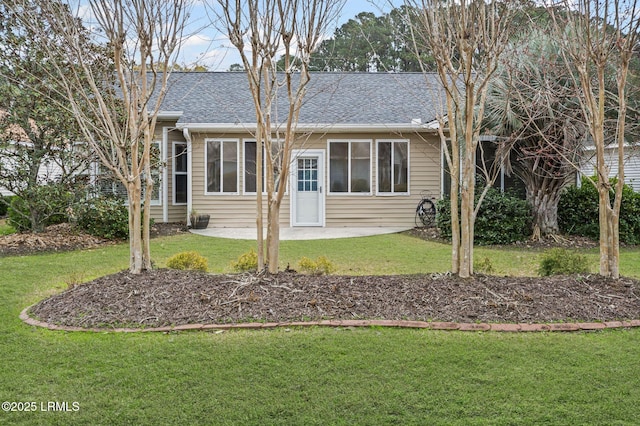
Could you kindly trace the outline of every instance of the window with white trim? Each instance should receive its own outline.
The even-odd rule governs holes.
[[[187,203],[187,185],[188,173],[187,166],[188,168],[187,155],[187,144],[183,142],[173,142],[173,205],[183,205]]]
[[[238,140],[207,139],[205,144],[206,148],[206,170],[205,174],[206,186],[206,192],[210,194],[238,193]]]
[[[338,141],[329,141],[329,193],[371,193],[371,141],[356,141],[340,140]]]
[[[409,190],[409,143],[405,140],[400,141],[396,140],[379,140],[377,143],[377,156],[378,160],[377,177],[377,189],[378,193],[387,194],[407,194]]]

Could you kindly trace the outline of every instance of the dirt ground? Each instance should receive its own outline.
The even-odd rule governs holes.
[[[608,280],[597,275],[546,277],[505,277],[478,275],[471,279],[462,279],[449,274],[431,274],[404,276],[315,276],[286,272],[275,275],[259,274],[223,275],[163,269],[137,275],[122,272],[103,277],[88,283],[75,286],[32,307],[31,316],[58,325],[89,327],[152,327],[198,323],[234,323],[252,321],[303,321],[329,319],[376,319],[469,322],[541,323],[573,321],[588,322],[639,319],[640,315],[640,282],[632,279]],[[67,250],[93,247],[114,243],[82,234],[67,225],[57,225],[38,235],[22,234],[0,237],[0,256],[29,254],[34,252]],[[585,239],[560,238],[522,244],[529,248],[566,247],[593,247],[596,243]],[[172,235],[186,231],[184,224],[159,224],[154,226],[153,235]],[[437,239],[435,232],[418,229],[408,232],[418,238]]]

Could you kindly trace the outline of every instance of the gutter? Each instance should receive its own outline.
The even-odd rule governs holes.
[[[170,120],[176,121],[185,113],[182,111],[160,111],[157,115],[157,119],[161,121]]]
[[[163,223],[167,223],[168,221],[169,196],[168,191],[169,180],[167,163],[168,163],[168,151],[169,147],[168,142],[168,136],[169,128],[163,125],[162,132],[162,145],[161,150],[162,156],[161,161],[164,166],[162,169],[162,184],[161,199],[162,209]]]

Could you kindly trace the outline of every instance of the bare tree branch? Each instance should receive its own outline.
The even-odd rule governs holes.
[[[55,77],[59,79],[83,136],[104,167],[112,173],[126,188],[128,197],[130,242],[130,270],[137,273],[151,268],[149,241],[150,203],[153,184],[150,155],[158,114],[167,89],[167,82],[171,67],[178,52],[189,8],[189,0],[114,0],[90,0],[89,4],[97,22],[95,32],[87,34],[79,19],[70,14],[68,5],[56,2],[35,0],[16,0],[14,7],[21,12],[21,22],[35,30],[52,61]],[[101,64],[82,46],[87,38],[103,43],[110,60],[109,64]],[[46,18],[46,32],[35,22],[39,12]],[[57,35],[54,40],[48,32]],[[67,64],[78,65],[71,68]]]

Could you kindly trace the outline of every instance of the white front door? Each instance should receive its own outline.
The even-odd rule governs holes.
[[[293,171],[291,188],[292,198],[292,226],[324,226],[324,190],[323,186],[324,178],[323,174],[324,170],[324,151],[320,150],[308,150],[304,151],[299,151],[297,156],[294,151]]]

